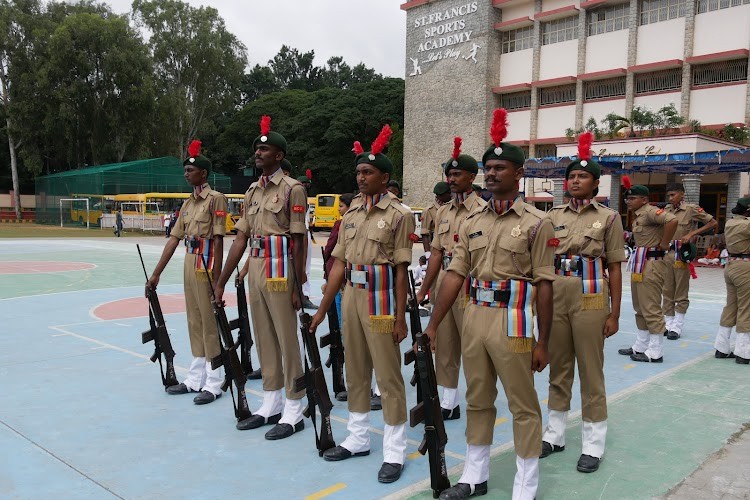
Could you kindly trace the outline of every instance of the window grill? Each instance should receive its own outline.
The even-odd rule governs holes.
[[[578,35],[578,17],[570,17],[542,23],[542,44],[547,45],[566,41],[576,39]]]
[[[635,95],[639,95],[654,92],[673,90],[677,90],[681,89],[682,81],[682,68],[676,68],[640,74],[636,74],[634,79],[635,89]]]
[[[536,159],[537,158],[555,157],[557,152],[556,149],[556,145],[552,144],[537,144],[535,150]]]
[[[576,98],[576,87],[576,84],[566,85],[553,87],[539,88],[539,106],[551,105],[571,102],[575,104]]]
[[[687,0],[641,0],[640,5],[640,24],[643,25],[675,19],[686,15]]]
[[[628,29],[629,19],[629,4],[622,4],[604,7],[593,10],[588,13],[587,24],[587,31],[589,36],[596,35],[626,29]]]
[[[584,100],[592,100],[599,99],[622,96],[625,96],[626,92],[626,77],[620,77],[584,82]]]
[[[508,110],[515,110],[529,108],[531,105],[531,90],[500,95],[500,106]]]
[[[696,5],[696,13],[698,14],[716,10],[739,6],[745,4],[750,4],[750,0],[697,0]]]
[[[501,42],[501,53],[507,53],[529,49],[533,47],[532,39],[533,31],[533,26],[526,27],[508,31],[502,33]]]
[[[710,63],[701,65],[694,65],[692,68],[692,86],[698,86],[709,85],[742,81],[746,81],[748,77],[748,58]]]

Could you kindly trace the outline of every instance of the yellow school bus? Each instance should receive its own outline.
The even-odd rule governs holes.
[[[314,222],[312,226],[316,229],[326,228],[329,229],[333,227],[336,221],[340,220],[341,216],[339,212],[339,208],[340,194],[320,194],[316,196],[314,216]]]
[[[83,202],[71,203],[70,214],[71,221],[85,226],[87,222],[91,225],[99,225],[103,213],[110,213],[114,206],[114,195],[85,194],[71,194],[72,198],[89,199],[89,209],[87,215],[86,206]]]

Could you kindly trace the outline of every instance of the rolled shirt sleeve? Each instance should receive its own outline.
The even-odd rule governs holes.
[[[555,276],[554,262],[555,254],[555,247],[548,244],[554,237],[554,231],[552,223],[548,217],[540,221],[538,228],[530,249],[531,253],[532,273],[532,283],[536,284],[541,281],[555,281]]]
[[[305,220],[307,215],[307,198],[304,187],[300,184],[292,187],[289,197],[290,209],[289,217],[290,221],[289,228],[290,234],[305,234],[307,231]]]
[[[228,206],[227,199],[223,194],[220,193],[216,196],[214,196],[213,201],[212,215],[213,223],[212,234],[216,236],[224,236],[226,233],[226,222]]]
[[[452,257],[451,262],[447,270],[455,272],[464,278],[469,275],[470,267],[470,255],[468,249],[468,225],[464,223],[459,227],[458,236],[458,240],[453,248]]]
[[[412,260],[412,250],[413,242],[410,235],[414,234],[415,226],[415,222],[412,212],[402,214],[400,221],[398,221],[394,236],[394,247],[393,260],[394,265],[405,264],[410,264]]]
[[[183,215],[185,207],[189,200],[186,200],[181,206],[179,210],[177,219],[169,235],[175,237],[178,239],[183,239],[185,235],[185,231]]]
[[[623,228],[621,218],[618,213],[611,215],[614,219],[607,229],[605,237],[605,256],[608,263],[622,262],[626,260],[625,250],[624,252]]]

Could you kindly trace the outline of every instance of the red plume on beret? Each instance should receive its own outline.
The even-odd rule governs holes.
[[[490,130],[490,135],[495,146],[500,146],[500,143],[504,140],[507,135],[507,128],[508,124],[507,115],[507,111],[503,108],[494,109],[492,124]]]
[[[564,192],[568,191],[568,180],[566,179],[564,180],[563,181],[563,190]]]
[[[586,131],[579,136],[578,141],[578,160],[591,160],[592,155],[591,151],[591,147],[593,142],[593,135],[591,131]]]
[[[389,140],[392,134],[392,130],[388,124],[385,124],[382,128],[379,134],[375,140],[372,144],[371,149],[372,154],[376,155],[380,153],[388,146]]]
[[[623,189],[627,190],[631,189],[632,185],[632,182],[628,175],[623,175],[621,178],[621,185],[625,188]]]
[[[364,150],[360,142],[361,141],[354,141],[352,151],[356,154],[354,155],[358,155],[363,154]]]
[[[454,147],[452,157],[454,160],[458,160],[458,158],[461,152],[462,141],[462,137],[454,137]]]
[[[312,178],[312,173],[311,169],[307,168],[305,173],[306,177],[311,180]]]
[[[193,140],[188,147],[188,153],[189,157],[196,157],[200,155],[201,147],[202,144],[200,140]]]
[[[263,115],[261,118],[260,123],[260,135],[267,135],[268,133],[271,129],[271,117],[267,115]]]

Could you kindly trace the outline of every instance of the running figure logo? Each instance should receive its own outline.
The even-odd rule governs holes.
[[[478,62],[476,58],[477,51],[481,48],[481,46],[473,42],[472,47],[470,53],[466,56],[463,58],[466,60],[472,59],[475,63],[479,63]]]
[[[409,76],[412,76],[421,75],[422,73],[421,67],[419,65],[419,60],[414,58],[410,58],[413,64],[413,69]]]

